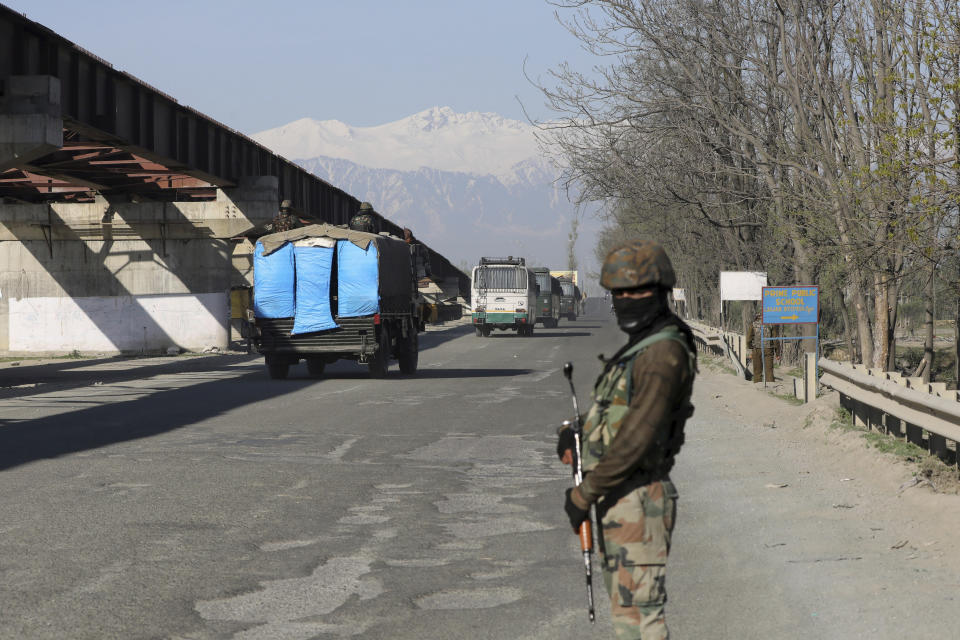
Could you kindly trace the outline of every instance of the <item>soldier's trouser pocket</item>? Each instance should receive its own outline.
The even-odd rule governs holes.
[[[665,640],[670,637],[665,620],[664,608],[666,603],[665,576],[666,569],[664,565],[637,565],[628,567],[621,566],[608,588],[612,587],[617,590],[611,593],[611,609],[613,626],[619,640]],[[604,571],[605,579],[609,572]]]

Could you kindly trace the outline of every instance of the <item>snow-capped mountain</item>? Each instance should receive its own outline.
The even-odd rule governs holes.
[[[476,264],[481,255],[523,255],[530,266],[543,265],[558,269],[567,267],[567,238],[576,209],[561,186],[556,183],[558,171],[540,151],[531,125],[489,113],[459,114],[446,107],[435,107],[395,122],[371,127],[353,127],[340,121],[303,119],[252,136],[255,140],[361,200],[371,201],[376,210],[397,224],[410,227],[416,236],[448,257],[455,264],[466,267]],[[581,273],[591,270],[597,220],[589,215],[581,220],[577,252]]]
[[[501,175],[519,162],[539,156],[539,150],[530,125],[491,113],[458,114],[448,107],[435,107],[397,121],[372,127],[354,127],[336,120],[320,121],[306,118],[253,135],[254,139],[287,158],[309,158],[324,156],[344,159],[366,167],[410,171],[425,167],[452,172]]]

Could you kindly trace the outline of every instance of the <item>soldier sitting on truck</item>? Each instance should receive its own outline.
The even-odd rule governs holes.
[[[278,214],[272,220],[266,227],[268,232],[273,233],[281,232],[304,226],[303,224],[293,212],[293,205],[291,200],[286,199],[281,202]]]
[[[358,212],[350,219],[349,228],[356,231],[360,231],[370,233],[379,233],[380,227],[379,215],[375,212],[372,206],[369,202],[362,202]]]

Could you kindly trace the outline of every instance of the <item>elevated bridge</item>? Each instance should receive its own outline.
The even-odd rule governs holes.
[[[310,221],[345,224],[358,209],[360,201],[241,134],[113,66],[47,28],[0,4],[0,353],[143,352],[228,346],[230,338],[230,290],[250,285],[252,247],[246,237],[275,216],[281,199],[292,200],[296,214]],[[441,255],[427,247],[436,280],[459,282],[461,291],[469,291],[468,278]],[[385,219],[382,230],[402,236],[402,228]]]

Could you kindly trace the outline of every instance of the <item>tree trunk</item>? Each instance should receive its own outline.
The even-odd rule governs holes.
[[[954,378],[957,382],[958,389],[960,386],[960,295],[958,295],[956,305],[954,324],[954,335],[955,343],[954,352],[955,350]]]
[[[843,324],[844,332],[848,347],[848,358],[851,363],[857,362],[857,356],[850,324],[848,312],[842,289],[838,287],[840,306],[840,313]]]
[[[927,363],[922,374],[923,382],[928,383],[931,381],[934,362],[934,323],[935,297],[934,283],[935,267],[931,264],[930,275],[929,273],[925,294],[925,332],[924,351],[923,360]]]
[[[873,340],[869,315],[867,311],[867,302],[859,284],[855,283],[851,287],[851,294],[857,319],[857,333],[859,348],[859,361],[862,363],[872,365],[873,357]]]
[[[887,329],[889,354],[887,361],[887,371],[896,371],[896,328],[898,316],[899,301],[900,281],[896,278],[888,289],[888,300],[891,302],[888,310],[888,325]]]
[[[889,290],[885,272],[874,272],[874,314],[873,343],[874,351],[870,366],[886,370],[888,364],[889,354]]]

